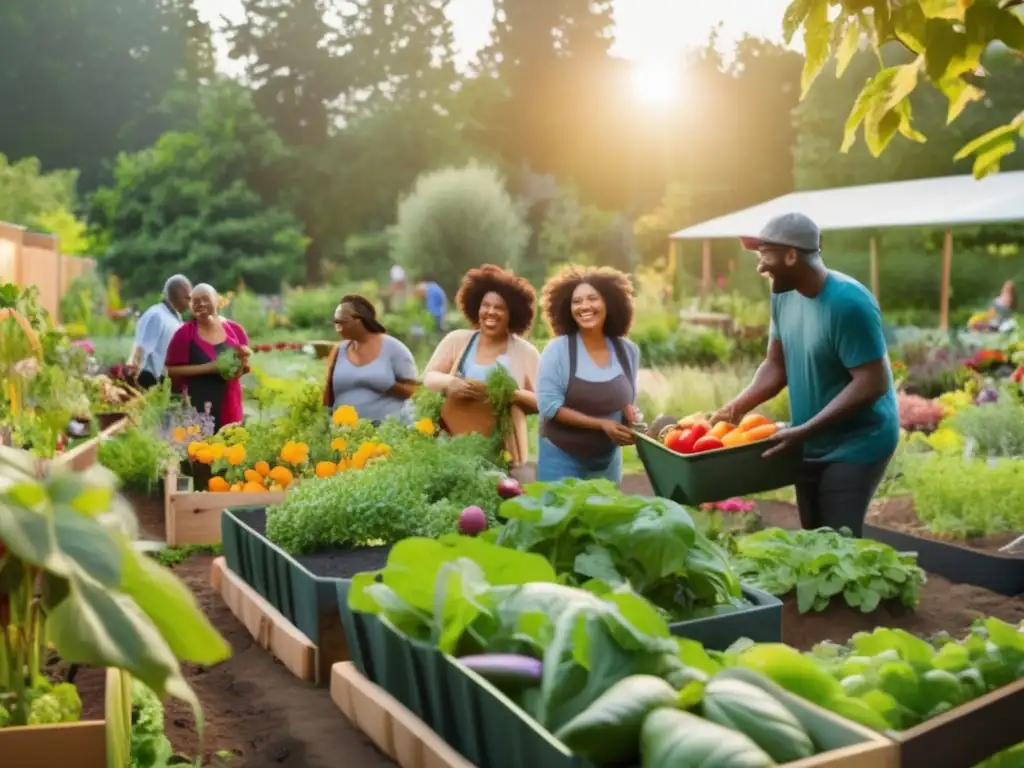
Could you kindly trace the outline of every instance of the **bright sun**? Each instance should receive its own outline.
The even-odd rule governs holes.
[[[632,81],[633,89],[638,99],[647,105],[663,107],[671,105],[676,101],[679,95],[680,81],[678,74],[679,70],[677,62],[658,60],[636,62],[632,72]]]

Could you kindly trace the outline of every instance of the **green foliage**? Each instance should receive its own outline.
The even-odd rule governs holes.
[[[0,125],[0,147],[13,158],[38,157],[45,169],[80,169],[83,190],[93,190],[105,175],[105,167],[121,151],[134,151],[154,141],[173,121],[172,113],[158,111],[170,89],[180,84],[186,86],[202,73],[202,46],[209,43],[209,30],[196,16],[191,0],[160,2],[137,0],[111,3],[106,0],[70,0],[53,7],[38,3],[5,3],[0,11],[0,27],[5,31],[0,68],[6,75],[0,86],[0,100],[7,118]]]
[[[177,455],[171,446],[152,431],[131,427],[110,439],[105,440],[98,446],[98,462],[116,475],[123,489],[150,494],[156,487],[159,480],[165,476],[168,468],[178,461]]]
[[[916,515],[934,532],[964,539],[1003,533],[1018,533],[1024,529],[1024,463],[1016,459],[997,459],[991,462],[983,459],[966,460],[956,454],[931,453],[923,456],[907,456],[904,465],[904,485],[913,496]]]
[[[41,674],[39,652],[45,638],[54,645],[61,658],[70,662],[123,669],[164,697],[170,695],[186,701],[201,719],[199,701],[180,673],[179,659],[210,666],[229,656],[231,650],[202,613],[188,589],[171,574],[135,549],[132,539],[138,525],[128,504],[115,493],[115,476],[98,466],[84,472],[48,472],[40,477],[36,460],[26,453],[1,448],[6,491],[0,495],[0,538],[7,547],[0,565],[10,616],[5,623],[14,625],[0,671],[0,690],[20,697],[29,681]]]
[[[883,718],[882,729],[906,730],[1018,679],[1024,671],[1024,635],[1018,628],[995,618],[978,619],[968,636],[962,640],[954,640],[945,634],[929,643],[902,630],[881,628],[856,634],[845,647],[831,643],[819,644],[808,657],[842,685],[843,690],[869,707],[868,711],[847,710],[834,702],[825,706],[872,727],[879,727],[860,718],[858,714]]]
[[[158,563],[166,567],[178,565],[187,561],[194,555],[200,555],[219,556],[222,552],[222,547],[219,543],[212,545],[186,545],[178,547],[169,547],[158,550],[153,554]]]
[[[345,546],[361,546],[394,542],[409,536],[437,536],[453,531],[460,513],[467,505],[481,506],[493,521],[500,500],[496,490],[495,466],[484,459],[489,446],[489,439],[476,435],[436,438],[412,434],[409,444],[400,447],[393,444],[393,453],[387,460],[370,463],[365,469],[345,471],[329,478],[301,484],[288,493],[284,502],[268,509],[267,533],[270,539],[290,552],[301,553]]]
[[[61,170],[43,173],[40,161],[34,157],[27,157],[13,164],[0,152],[0,220],[58,236],[62,253],[75,254],[86,252],[88,244],[84,236],[84,225],[75,218],[77,171]]]
[[[976,76],[982,65],[982,58],[989,45],[999,41],[1013,52],[1024,52],[1024,21],[1011,3],[992,0],[970,2],[917,0],[905,3],[875,3],[867,14],[864,4],[830,0],[792,0],[783,19],[787,43],[802,27],[806,53],[802,88],[804,95],[831,56],[836,59],[836,75],[841,77],[865,37],[878,54],[888,43],[898,43],[912,53],[912,61],[884,66],[860,89],[844,128],[843,152],[852,146],[862,125],[866,147],[876,157],[883,152],[897,133],[920,143],[926,139],[914,124],[914,111],[910,97],[926,79],[947,98],[946,123],[956,121],[971,103],[985,99],[984,80]],[[955,159],[974,157],[974,174],[979,177],[998,170],[1002,159],[1016,149],[1016,137],[1024,134],[1024,116],[1018,115],[1001,127],[994,128],[960,149]]]
[[[394,258],[417,276],[431,275],[450,291],[454,288],[460,276],[469,269],[484,263],[506,265],[516,260],[526,244],[528,232],[520,214],[506,190],[497,170],[473,162],[462,168],[449,168],[423,175],[417,181],[411,193],[400,202],[393,240]]]
[[[1020,458],[1024,457],[1024,408],[1021,403],[1006,395],[1002,395],[998,402],[960,409],[949,421],[948,425],[960,433],[963,437],[975,441],[975,454],[984,457],[999,457]]]
[[[131,736],[131,768],[165,768],[172,756],[172,748],[164,730],[164,706],[154,692],[137,680],[132,680],[132,713]]]
[[[334,287],[321,287],[293,290],[286,292],[284,306],[285,312],[292,327],[302,329],[322,329],[325,333],[329,329],[333,329],[334,312],[343,293]]]
[[[735,359],[735,342],[718,330],[705,327],[674,323],[669,315],[650,316],[631,333],[630,338],[639,346],[641,363],[647,367],[661,367],[671,365],[688,365],[702,367],[728,363]],[[765,350],[763,346],[759,353],[762,357]]]
[[[683,620],[715,612],[718,608],[743,606],[739,581],[731,570],[725,552],[700,533],[685,508],[669,500],[622,495],[614,484],[603,480],[563,482],[527,485],[526,494],[503,502],[499,513],[509,521],[496,538],[500,545],[541,555],[550,561],[564,583],[581,586],[590,579],[599,579],[613,589],[627,584],[653,602],[672,620]]]
[[[799,612],[822,611],[840,594],[849,606],[871,614],[883,601],[897,599],[905,606],[912,608],[918,603],[918,589],[926,580],[924,571],[916,565],[916,555],[899,553],[890,546],[867,539],[859,539],[825,528],[809,531],[789,531],[777,528],[772,528],[735,539],[735,556],[731,559],[738,576],[744,582],[780,597],[796,591]]]
[[[115,170],[115,186],[98,190],[91,201],[91,220],[96,234],[110,243],[101,260],[104,267],[121,277],[126,295],[139,295],[153,289],[154,276],[182,272],[196,282],[207,282],[226,290],[242,283],[258,292],[276,292],[282,283],[295,276],[307,243],[296,220],[281,198],[281,192],[266,182],[272,173],[287,166],[288,154],[265,120],[256,113],[248,90],[234,82],[218,81],[200,92],[197,118],[187,131],[165,133],[153,147],[136,154],[121,154]]]
[[[249,291],[241,291],[236,293],[227,309],[223,314],[241,325],[246,331],[250,339],[257,339],[266,335],[270,330],[270,321],[268,313],[259,297]]]

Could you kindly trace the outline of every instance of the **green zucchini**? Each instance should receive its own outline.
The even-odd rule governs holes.
[[[639,751],[639,736],[645,718],[654,709],[676,706],[678,694],[674,688],[662,679],[648,675],[632,675],[616,683],[555,733],[555,737],[573,752],[596,765],[616,765],[635,760]]]
[[[797,719],[777,700],[763,689],[739,680],[727,678],[716,678],[706,685],[702,704],[704,717],[713,722],[745,734],[776,761],[783,764],[812,756],[815,752],[812,741]]]
[[[771,757],[746,736],[688,713],[672,709],[658,709],[648,715],[643,724],[640,740],[642,768],[770,768],[776,764]]]

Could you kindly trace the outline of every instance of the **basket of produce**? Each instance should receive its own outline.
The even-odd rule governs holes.
[[[656,494],[683,504],[693,505],[777,489],[794,484],[798,476],[801,458],[799,451],[784,451],[766,458],[762,455],[773,443],[775,435],[785,424],[776,424],[758,414],[749,414],[737,425],[722,423],[711,427],[705,414],[693,414],[663,429],[655,436],[641,433],[637,434],[637,450]]]

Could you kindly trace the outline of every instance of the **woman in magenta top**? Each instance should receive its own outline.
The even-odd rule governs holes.
[[[248,360],[251,354],[245,330],[235,322],[221,318],[218,313],[219,298],[215,289],[205,283],[193,287],[191,305],[194,318],[181,326],[172,338],[167,351],[166,366],[175,391],[186,393],[193,407],[201,413],[207,410],[213,416],[217,430],[226,425],[240,422],[244,419],[242,389],[239,377],[225,380],[217,369],[216,358],[230,348],[236,349],[242,362],[241,372],[248,371]]]

